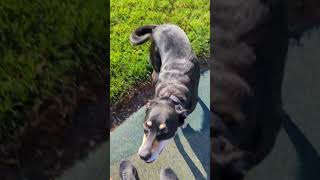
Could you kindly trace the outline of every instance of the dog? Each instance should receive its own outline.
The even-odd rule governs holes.
[[[211,90],[210,107],[212,116],[211,133],[211,158],[212,178],[218,180],[242,180],[248,172],[266,157],[272,149],[281,126],[282,105],[281,98],[281,88],[286,57],[288,46],[288,33],[286,11],[286,7],[281,1],[271,0],[215,0],[211,5],[211,26],[212,58],[210,62],[211,75]]]
[[[152,78],[155,85],[155,94],[153,99],[148,101],[146,105],[146,114],[143,125],[144,133],[142,144],[139,149],[138,153],[141,159],[148,163],[154,162],[167,144],[175,137],[178,128],[186,125],[186,118],[196,107],[198,96],[198,89],[200,74],[200,66],[197,58],[192,49],[189,39],[183,30],[176,25],[170,24],[164,24],[160,25],[146,25],[138,28],[131,33],[130,40],[133,45],[139,45],[144,43],[149,40],[151,41],[149,57],[149,61],[153,68]]]

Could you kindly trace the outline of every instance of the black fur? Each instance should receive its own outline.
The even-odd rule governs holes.
[[[200,67],[196,56],[192,50],[191,44],[185,32],[178,26],[171,24],[157,25],[159,26],[148,25],[137,28],[131,35],[130,39],[133,45],[145,43],[148,39],[151,41],[149,61],[153,67],[152,77],[155,84],[155,91],[154,98],[147,103],[146,113],[144,126],[145,132],[145,139],[139,149],[139,154],[141,158],[147,162],[153,162],[161,152],[167,142],[174,137],[178,128],[182,126],[187,115],[191,113],[195,108],[198,98],[198,87],[200,76]],[[159,128],[160,123],[161,124],[165,125],[166,132]],[[150,125],[145,125],[147,121]],[[154,146],[154,144],[159,144],[161,145]]]
[[[249,170],[264,159],[272,149],[274,143],[281,125],[281,113],[282,109],[281,94],[281,88],[286,55],[288,44],[288,36],[287,24],[286,9],[282,2],[278,1],[240,0],[216,0],[211,2],[211,25],[212,58],[210,66],[211,72],[211,109],[213,113],[211,131],[211,148],[212,146],[211,158],[212,178],[219,180],[238,180],[243,179]]]

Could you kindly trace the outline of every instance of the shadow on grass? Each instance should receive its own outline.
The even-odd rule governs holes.
[[[288,114],[284,114],[283,123],[284,128],[295,148],[297,152],[298,156],[300,160],[300,170],[299,175],[297,179],[301,180],[308,179],[318,179],[320,176],[320,159],[319,155],[317,151],[311,143],[294,123],[291,119]]]
[[[174,140],[179,151],[190,168],[194,176],[195,177],[199,180],[203,180],[209,178],[210,170],[209,164],[210,162],[210,128],[210,112],[209,108],[205,105],[203,101],[199,98],[199,104],[203,110],[204,114],[203,113],[201,129],[200,131],[195,131],[192,127],[188,125],[185,129],[181,129],[191,147],[197,158],[198,158],[206,172],[207,176],[207,178],[204,177],[199,169],[194,163],[188,155],[184,149],[179,137],[177,135]],[[203,149],[203,145],[199,145],[199,143],[207,143],[208,148]]]

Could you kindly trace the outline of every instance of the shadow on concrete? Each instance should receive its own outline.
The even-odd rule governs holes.
[[[189,124],[185,129],[181,129],[191,147],[197,158],[198,158],[202,165],[205,170],[208,177],[209,178],[210,173],[210,169],[209,165],[210,161],[210,153],[209,149],[205,150],[198,144],[202,142],[207,143],[209,148],[210,146],[210,111],[203,101],[199,98],[199,104],[203,110],[204,113],[202,119],[202,123],[200,131],[195,131]],[[207,179],[202,174],[198,168],[191,159],[185,151],[181,142],[178,136],[176,136],[174,140],[176,144],[179,151],[190,168],[194,176],[195,177],[199,180],[203,180]]]
[[[301,180],[310,179],[318,179],[320,176],[320,158],[318,153],[314,147],[305,136],[301,131],[294,123],[291,119],[288,114],[284,114],[283,123],[284,128],[295,148],[297,152],[298,156],[300,160],[300,170],[299,175],[297,179]]]

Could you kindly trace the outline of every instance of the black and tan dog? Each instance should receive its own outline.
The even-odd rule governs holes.
[[[273,0],[216,0],[211,3],[211,27],[213,47],[211,65],[211,106],[212,116],[211,139],[211,160],[212,178],[218,180],[236,180],[243,179],[248,171],[264,159],[272,149],[281,125],[282,102],[281,101],[281,89],[284,67],[288,45],[286,9],[281,1]]]
[[[145,120],[143,125],[144,131],[144,135],[142,144],[139,149],[139,156],[145,161],[149,163],[155,161],[167,143],[174,138],[178,128],[185,125],[185,118],[194,110],[197,103],[198,93],[198,87],[200,75],[200,67],[187,36],[183,30],[175,25],[167,24],[161,25],[147,25],[136,29],[130,36],[130,40],[133,45],[138,45],[150,40],[151,42],[149,61],[153,67],[152,77],[155,84],[155,93],[154,98],[147,103]]]

